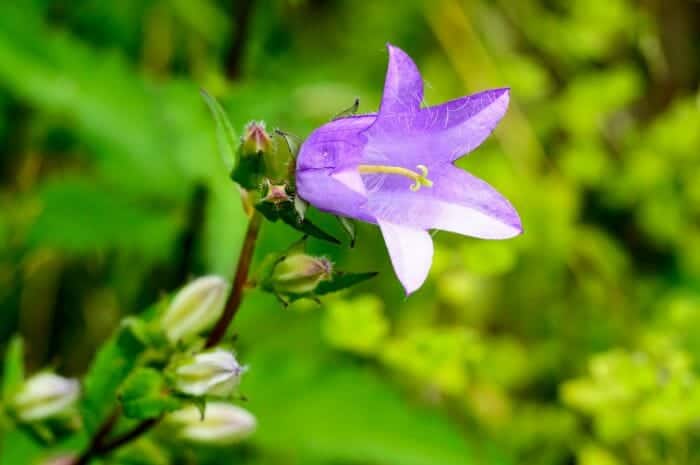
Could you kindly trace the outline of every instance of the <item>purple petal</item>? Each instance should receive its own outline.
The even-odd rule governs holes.
[[[411,58],[407,54],[397,47],[387,43],[389,55],[389,62],[385,80],[384,91],[379,113],[383,115],[388,115],[408,112],[410,113],[419,111],[423,98],[423,81],[417,67]]]
[[[296,180],[297,191],[299,196],[319,210],[338,215],[353,218],[372,223],[376,222],[374,218],[367,210],[367,200],[365,196],[355,191],[333,176],[334,171],[331,167],[326,169],[313,169],[297,171]]]
[[[363,176],[368,193],[368,211],[379,220],[419,229],[438,229],[486,239],[503,239],[512,237],[522,233],[521,221],[514,207],[490,185],[466,172],[451,165],[444,165],[430,170],[427,177],[434,182],[432,187],[423,187],[415,192],[410,190],[411,180],[399,176],[373,175]]]
[[[433,242],[428,232],[380,220],[378,223],[382,232],[396,275],[403,286],[407,295],[420,288],[426,279],[432,262],[433,252]]]
[[[509,89],[494,89],[458,99],[439,105],[422,109],[417,112],[390,115],[386,116],[380,112],[374,124],[365,131],[368,140],[363,163],[373,163],[384,162],[388,159],[394,160],[403,166],[421,164],[442,163],[451,162],[476,148],[489,136],[505,113],[509,102]]]
[[[334,169],[340,167],[358,164],[361,157],[361,152],[366,140],[360,133],[374,122],[376,115],[371,114],[347,117],[335,120],[328,123],[313,131],[301,146],[296,165],[297,172],[311,169],[330,168]]]

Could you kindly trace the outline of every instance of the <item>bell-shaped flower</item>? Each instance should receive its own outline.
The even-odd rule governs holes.
[[[408,294],[418,289],[426,279],[432,261],[433,245],[428,230],[437,229],[487,239],[506,239],[520,234],[522,230],[520,218],[511,204],[487,183],[454,166],[454,161],[479,146],[490,134],[505,113],[509,102],[509,90],[504,88],[491,90],[460,98],[433,107],[422,107],[423,83],[420,73],[411,58],[397,47],[389,45],[389,62],[382,101],[378,113],[346,117],[335,120],[315,130],[300,148],[296,168],[296,184],[299,196],[322,211],[377,224],[381,229],[395,272]]]

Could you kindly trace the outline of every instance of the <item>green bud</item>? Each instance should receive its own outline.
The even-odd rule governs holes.
[[[175,296],[161,318],[161,325],[169,340],[173,342],[199,334],[210,327],[219,317],[223,310],[227,296],[228,284],[223,278],[216,276],[206,276],[197,279],[184,286]]]
[[[255,190],[259,188],[262,182],[265,172],[265,158],[269,156],[274,149],[274,145],[270,136],[266,131],[264,122],[250,122],[245,128],[239,149],[238,164],[232,174],[233,180],[246,190]]]
[[[41,372],[28,379],[15,396],[12,403],[13,410],[21,421],[28,422],[38,421],[57,416],[67,412],[73,405],[80,395],[80,386],[78,380],[65,378],[50,372]]]
[[[272,145],[272,140],[270,136],[266,131],[264,121],[257,122],[253,121],[246,125],[244,134],[242,139],[241,150],[241,155],[245,157],[265,155],[271,151]]]
[[[284,257],[275,264],[269,277],[265,284],[266,287],[276,294],[281,295],[302,295],[312,293],[322,281],[326,281],[331,279],[333,271],[333,266],[331,261],[324,257],[315,257],[302,253],[294,253]]]
[[[293,161],[294,156],[284,138],[277,133],[274,138],[266,131],[264,122],[250,122],[245,128],[239,149],[238,164],[232,174],[232,178],[243,188],[247,190],[258,190],[262,185],[264,180],[268,180],[275,185],[291,182],[294,165]]]
[[[175,383],[175,389],[182,393],[194,396],[201,396],[206,395],[220,397],[229,397],[239,385],[242,374],[246,371],[247,367],[241,366],[231,352],[221,349],[213,349],[196,355],[180,362],[174,367],[173,372]]]
[[[207,402],[203,415],[199,408],[195,406],[190,406],[166,416],[166,423],[174,428],[178,437],[191,442],[213,445],[229,445],[240,441],[250,436],[256,428],[257,422],[254,416],[245,409],[222,402]]]

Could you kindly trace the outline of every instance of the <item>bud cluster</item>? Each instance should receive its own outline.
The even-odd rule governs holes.
[[[177,427],[179,437],[196,442],[215,444],[233,442],[250,434],[255,426],[255,418],[246,411],[222,402],[198,403],[206,398],[229,399],[235,394],[240,384],[242,375],[247,371],[247,366],[241,365],[232,351],[219,347],[202,350],[203,341],[199,338],[221,315],[229,292],[229,284],[223,278],[216,276],[206,276],[194,280],[179,291],[162,314],[159,321],[161,330],[165,333],[172,349],[176,350],[170,357],[165,370],[165,377],[173,395],[190,402],[194,400],[197,405],[190,405],[167,416],[168,423]],[[203,420],[199,407],[205,409],[206,414]]]

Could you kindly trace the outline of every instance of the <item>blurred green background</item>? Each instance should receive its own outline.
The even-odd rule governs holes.
[[[213,122],[198,92],[201,86],[220,99],[238,128],[253,118],[303,136],[361,97],[361,112],[377,109],[387,60],[386,41],[400,46],[416,60],[425,78],[428,105],[491,87],[512,86],[513,103],[493,138],[459,164],[503,191],[521,213],[526,234],[506,242],[480,241],[439,232],[431,276],[422,290],[407,300],[393,275],[378,229],[362,225],[356,250],[310,244],[348,271],[380,270],[379,278],[322,304],[299,303],[284,311],[271,296],[250,292],[235,324],[240,358],[251,366],[243,385],[247,408],[258,416],[259,430],[239,447],[214,450],[166,447],[154,434],[108,461],[118,464],[505,465],[643,465],[700,463],[700,78],[700,3],[693,0],[439,0],[435,1],[207,0],[2,0],[0,8],[0,347],[17,331],[26,337],[29,367],[54,366],[62,373],[80,377],[93,355],[124,315],[138,312],[193,277],[214,272],[231,278],[246,222],[238,196],[217,154]],[[282,225],[265,224],[257,258],[286,247],[300,235]],[[30,439],[16,434],[5,439],[0,462],[17,465],[34,453]],[[334,220],[314,215],[325,228],[342,235]]]

